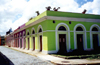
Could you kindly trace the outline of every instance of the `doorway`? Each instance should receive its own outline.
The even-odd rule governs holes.
[[[26,39],[24,37],[24,50],[26,47]]]
[[[28,51],[29,49],[29,45],[30,47],[29,41],[29,37],[28,40]]]
[[[33,50],[35,50],[35,37],[33,37]]]
[[[20,39],[20,48],[22,48],[22,39]]]
[[[19,46],[19,38],[18,40],[18,48]]]
[[[93,34],[93,47],[94,49],[98,49],[99,40],[98,39],[98,34]]]
[[[66,34],[59,34],[59,49],[58,53],[63,54],[65,54],[67,52],[66,47]]]
[[[77,49],[80,50],[84,50],[83,47],[83,34],[77,34]]]
[[[42,35],[40,35],[40,53],[42,50]]]

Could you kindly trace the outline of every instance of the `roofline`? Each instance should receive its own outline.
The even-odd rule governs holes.
[[[24,27],[12,33],[13,34],[14,34],[27,28],[37,24],[46,20],[59,20],[70,21],[74,21],[87,22],[99,22],[100,24],[100,19],[90,19],[82,18],[78,18],[66,17],[62,17],[50,16],[45,16],[35,21]]]

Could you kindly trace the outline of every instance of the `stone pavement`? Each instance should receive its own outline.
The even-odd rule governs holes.
[[[7,57],[0,52],[0,65],[14,65]]]
[[[13,64],[14,65],[55,65],[51,63],[52,62],[44,61],[42,60],[37,57],[27,54],[14,50],[8,47],[0,46],[0,52],[8,58]],[[1,63],[5,62],[6,63],[6,61],[7,60],[3,59],[2,55],[0,58],[3,60],[5,60]],[[0,65],[13,65],[11,63],[9,64],[1,64]],[[8,60],[7,62],[9,62]]]
[[[63,65],[61,64],[66,65],[95,65],[93,64],[97,65],[100,65],[99,62],[100,64],[100,60],[94,60],[80,59],[65,59],[52,56],[47,54],[43,54],[43,53],[29,50],[22,49],[13,47],[9,47],[12,49],[23,52],[24,53],[32,55],[37,57],[45,61],[48,61],[58,65]]]

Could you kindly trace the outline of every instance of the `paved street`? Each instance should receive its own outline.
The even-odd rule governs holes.
[[[0,52],[0,65],[14,65],[7,57]]]
[[[53,65],[53,64],[47,61],[44,61],[40,59],[37,57],[32,56],[18,51],[13,50],[9,48],[2,46],[0,46],[0,52],[2,52],[6,57],[12,61],[14,65]]]

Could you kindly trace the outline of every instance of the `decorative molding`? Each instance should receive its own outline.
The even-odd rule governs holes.
[[[99,22],[100,24],[100,19],[93,19],[81,18],[77,18],[67,17],[63,17],[51,16],[46,16],[42,17],[39,19],[24,27],[10,34],[14,34],[20,31],[32,26],[44,21],[45,20],[49,19],[50,20],[59,20],[70,21],[74,21],[87,22]]]
[[[37,35],[38,41],[37,39],[39,51],[40,49],[40,35],[42,35],[42,50],[41,53],[43,50],[43,33],[42,32],[40,33],[38,32],[40,28],[41,28],[43,32],[43,29],[41,25],[39,25],[37,29]]]
[[[100,33],[100,29],[99,25],[95,24],[93,24],[90,28],[90,41],[91,49],[93,49],[93,45],[92,36],[93,32],[95,32],[95,34],[96,34]],[[93,31],[92,30],[93,27],[96,27],[98,30],[98,32]],[[98,38],[100,38],[99,35]],[[100,42],[100,41],[99,40],[99,42]],[[100,44],[99,43],[99,45],[100,45]]]
[[[84,18],[79,18],[67,17],[63,17],[51,16],[46,16],[47,19],[52,20],[59,20],[70,21],[74,21],[87,22],[99,22],[100,24],[100,19],[96,19]]]
[[[83,28],[83,31],[81,32],[79,32],[83,34],[83,39],[85,42],[83,43],[83,46],[84,46],[84,50],[86,50],[87,49],[87,36],[86,36],[86,29],[85,26],[83,24],[76,24],[74,28],[74,49],[77,49],[77,43],[76,43],[76,33],[77,31],[76,31],[76,28],[79,26]],[[82,33],[82,32],[84,32]],[[84,33],[84,34],[83,33]],[[85,44],[85,45],[84,45]]]
[[[70,49],[70,31],[69,33],[70,30],[67,24],[65,23],[59,23],[56,27],[55,31],[57,32],[55,32],[56,38],[55,36],[56,40],[56,49],[57,53],[59,49],[58,36],[58,29],[60,26],[64,26],[68,31],[67,30],[68,34],[66,32],[66,35],[68,35],[68,39],[66,36],[66,38],[68,42],[69,43],[65,42],[67,43],[66,46],[66,50],[68,53]],[[69,46],[67,46],[68,44]],[[63,31],[62,30],[62,32],[63,32]]]
[[[35,31],[35,30],[34,26],[31,30],[31,35],[32,33],[33,29]],[[37,32],[35,32],[35,33],[36,33]]]

